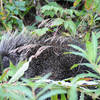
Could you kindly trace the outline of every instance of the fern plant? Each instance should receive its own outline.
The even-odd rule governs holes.
[[[45,16],[51,16],[49,17],[53,18],[51,25],[48,21],[50,28],[62,26],[64,26],[65,30],[68,30],[72,36],[75,36],[77,33],[76,28],[77,30],[76,24],[77,23],[73,22],[72,18],[76,17],[74,16],[74,12],[77,16],[79,16],[82,14],[80,12],[73,9],[65,9],[63,8],[55,2],[52,2],[48,3],[49,4],[43,6],[41,9],[41,13]]]
[[[14,27],[15,26],[19,28],[21,31],[24,25],[23,20],[25,14],[27,14],[27,12],[31,9],[32,5],[33,7],[34,5],[35,4],[31,5],[30,4],[31,2],[30,0],[30,2],[26,0],[27,1],[23,0],[20,1],[16,0],[10,0],[6,1],[8,0],[4,0],[0,2],[1,7],[0,8],[1,8],[0,11],[0,21],[2,25],[6,30],[7,31],[12,30]],[[30,6],[31,7],[27,7],[29,6],[30,5]]]
[[[100,82],[98,81],[96,81],[98,80],[100,80],[100,56],[98,54],[98,43],[97,39],[99,38],[99,35],[94,35],[96,34],[92,33],[92,39],[90,42],[89,39],[86,43],[86,50],[84,50],[81,48],[75,45],[73,45],[71,44],[70,46],[78,51],[73,52],[75,51],[69,52],[72,54],[76,55],[81,56],[89,61],[89,63],[82,63],[73,65],[71,68],[72,69],[76,67],[78,67],[78,65],[84,65],[81,67],[88,67],[94,70],[97,74],[89,72],[86,74],[86,73],[78,75],[72,79],[71,84],[72,82],[72,90],[69,91],[73,92],[71,91],[75,92],[74,94],[76,95],[76,99],[74,99],[72,95],[70,93],[70,100],[78,100],[77,99],[77,88],[82,89],[81,93],[83,93],[82,96],[85,92],[85,94],[89,95],[93,98],[99,98],[100,94]],[[97,83],[96,88],[95,87],[91,89],[93,90],[84,87],[78,86],[77,83],[79,80],[87,80],[85,81],[89,82],[89,80],[93,80],[92,81]],[[67,52],[64,53],[67,54]],[[98,79],[96,80],[94,80],[96,79]]]
[[[99,65],[98,65],[100,58],[100,56],[97,55],[98,51],[98,43],[96,35],[93,33],[92,34],[92,41],[87,41],[86,44],[86,50],[84,50],[81,48],[75,45],[69,45],[80,52],[70,52],[73,54],[81,56],[86,59],[90,62],[91,66],[86,65],[88,66],[86,67],[91,67],[93,69],[98,73],[100,73],[97,69],[99,68]],[[94,67],[93,68],[93,66],[94,66]]]

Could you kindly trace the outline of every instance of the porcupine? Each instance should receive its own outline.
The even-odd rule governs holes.
[[[86,72],[89,70],[91,71],[91,69],[86,67],[79,67],[72,70],[70,70],[70,67],[75,64],[83,62],[87,62],[86,60],[79,56],[78,56],[71,54],[63,54],[64,52],[68,52],[73,50],[72,48],[67,45],[69,44],[73,44],[78,46],[84,49],[85,49],[85,44],[84,44],[79,40],[75,39],[71,37],[66,37],[57,35],[56,37],[55,37],[51,35],[46,34],[43,36],[37,39],[33,37],[33,38],[29,35],[30,36],[26,36],[22,34],[20,35],[13,35],[9,36],[8,35],[9,39],[7,38],[1,41],[0,46],[0,52],[2,63],[3,69],[9,66],[9,61],[10,61],[15,65],[19,64],[17,63],[22,59],[28,59],[33,55],[37,56],[33,58],[29,65],[29,67],[27,71],[26,71],[24,76],[25,78],[29,78],[37,76],[42,76],[50,72],[53,74],[51,75],[50,79],[59,80],[61,80],[67,78],[72,77],[78,74]],[[29,47],[21,50],[19,49],[22,47],[26,47],[24,46]],[[41,52],[40,54],[36,55],[37,53]],[[10,52],[14,50],[16,51],[14,52]],[[17,51],[19,50],[20,52]],[[0,71],[1,73],[1,69]]]

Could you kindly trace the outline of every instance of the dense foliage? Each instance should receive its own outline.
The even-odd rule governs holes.
[[[22,77],[24,73],[28,68],[29,63],[31,58],[26,62],[20,62],[16,68],[12,63],[11,63],[9,68],[6,68],[3,72],[3,73],[0,77],[0,100],[43,100],[49,97],[53,100],[58,100],[59,95],[57,94],[61,94],[60,96],[61,100],[85,100],[84,97],[86,95],[90,96],[93,100],[100,99],[100,55],[99,45],[100,39],[99,41],[100,35],[100,23],[99,25],[100,19],[100,5],[99,7],[100,0],[29,0],[1,0],[0,3],[0,38],[1,40],[3,34],[7,32],[11,32],[12,33],[17,30],[19,34],[24,32],[25,31],[29,32],[27,33],[35,34],[40,37],[49,32],[50,32],[55,36],[60,33],[61,34],[66,37],[68,37],[72,36],[73,38],[76,37],[80,38],[84,42],[85,42],[86,47],[86,51],[81,48],[75,45],[69,45],[77,51],[67,52],[63,53],[66,54],[72,54],[81,56],[86,59],[87,59],[89,63],[83,63],[75,64],[70,68],[72,69],[78,67],[79,65],[83,65],[90,68],[97,72],[95,73],[97,74],[89,72],[86,74],[80,74],[74,77],[73,77],[63,80],[56,81],[48,79],[49,75],[51,74],[46,75],[43,77],[37,77],[29,79],[26,79],[22,78]],[[81,93],[80,98],[78,95],[79,91]],[[94,88],[88,88],[89,86]],[[36,91],[40,91],[37,94]]]

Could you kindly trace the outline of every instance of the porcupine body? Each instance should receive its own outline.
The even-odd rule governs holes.
[[[27,78],[33,77],[36,76],[43,76],[51,72],[52,74],[50,78],[51,79],[57,80],[61,80],[67,78],[72,77],[78,74],[83,73],[88,71],[88,68],[86,67],[81,67],[81,66],[72,70],[69,68],[75,64],[83,62],[87,62],[88,61],[82,58],[82,57],[71,54],[64,54],[64,52],[69,52],[75,50],[67,45],[72,44],[73,44],[78,46],[84,49],[85,49],[85,45],[82,43],[80,42],[82,41],[76,41],[78,40],[71,38],[73,37],[65,37],[61,36],[51,37],[53,36],[45,38],[44,37],[39,40],[38,39],[38,44],[36,52],[34,53],[32,49],[31,51],[27,56],[29,57],[31,55],[35,55],[36,57],[34,57],[30,63],[30,66],[28,70],[26,71],[25,76]],[[37,52],[39,52],[42,51],[38,56],[37,56]],[[41,50],[44,49],[43,51]],[[91,70],[90,68],[89,70]]]
[[[27,78],[31,78],[37,76],[42,76],[51,72],[52,75],[51,75],[50,79],[59,80],[66,79],[64,78],[72,77],[78,74],[86,72],[90,70],[90,71],[92,70],[86,67],[81,67],[81,66],[72,70],[69,68],[75,64],[83,62],[87,62],[86,60],[79,56],[78,56],[71,54],[64,54],[64,52],[68,52],[73,51],[73,48],[72,48],[67,45],[72,44],[73,44],[78,46],[84,49],[85,49],[85,45],[81,43],[82,42],[78,40],[71,37],[69,37],[57,36],[56,37],[47,34],[42,37],[36,40],[35,38],[31,38],[31,36],[28,37],[24,35],[18,35],[16,36],[14,35],[9,36],[8,35],[9,39],[7,38],[1,41],[0,46],[0,53],[2,61],[3,68],[5,68],[9,66],[9,61],[10,61],[15,65],[17,65],[19,61],[23,58],[24,59],[29,59],[33,54],[34,58],[31,61],[28,69],[25,73],[24,77]],[[10,52],[14,50],[16,51],[14,52]],[[25,47],[26,45],[26,49]],[[23,48],[25,49],[22,49]],[[23,50],[20,50],[21,49]]]

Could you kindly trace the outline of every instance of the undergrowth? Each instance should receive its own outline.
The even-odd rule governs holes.
[[[39,36],[42,36],[48,32],[52,32],[55,35],[60,33],[65,36],[71,36],[75,37],[76,36],[82,39],[86,42],[86,51],[81,48],[77,46],[70,44],[71,47],[77,50],[77,53],[76,51],[70,52],[65,52],[65,54],[72,54],[81,56],[89,61],[89,63],[85,63],[75,64],[70,68],[72,69],[79,66],[80,65],[84,65],[84,67],[88,67],[93,69],[96,73],[97,74],[89,72],[86,74],[80,74],[74,77],[73,77],[66,79],[57,81],[51,80],[49,78],[50,74],[46,75],[43,77],[37,77],[29,79],[25,79],[22,77],[24,73],[28,68],[28,67],[30,60],[27,62],[20,62],[16,68],[13,64],[10,64],[10,67],[4,70],[2,75],[0,77],[0,100],[43,100],[47,98],[51,98],[51,100],[59,100],[59,94],[61,94],[60,96],[61,100],[85,100],[84,97],[86,95],[91,96],[93,100],[100,99],[100,66],[99,45],[99,39],[100,35],[99,31],[100,31],[99,27],[100,17],[99,13],[100,13],[99,5],[100,1],[98,0],[91,0],[88,2],[89,0],[85,0],[84,4],[82,6],[82,10],[77,10],[77,5],[78,7],[80,3],[81,5],[82,0],[67,0],[73,2],[73,7],[69,8],[69,9],[61,7],[61,5],[60,5],[55,2],[50,2],[49,0],[45,0],[46,4],[42,6],[39,0],[38,1],[34,0],[29,1],[21,0],[22,1],[14,0],[6,0],[2,1],[2,0],[0,2],[0,24],[5,30],[10,32],[15,30],[15,28],[18,28],[18,30],[22,30],[25,26],[23,22],[24,16],[29,12],[32,7],[36,7],[43,6],[39,9],[38,13],[35,17],[36,21],[33,25],[27,26],[26,27],[30,33],[35,34]],[[79,97],[78,95],[79,91],[81,95]],[[93,87],[94,88],[90,88],[88,87]],[[31,4],[33,3],[34,5]],[[37,93],[35,92],[38,91]]]
[[[0,78],[0,100],[22,100],[44,100],[47,98],[51,98],[51,100],[58,100],[59,96],[57,95],[61,94],[61,100],[68,100],[66,99],[73,100],[78,100],[76,99],[84,100],[84,98],[85,94],[86,94],[91,97],[94,100],[100,96],[100,60],[100,56],[97,55],[98,51],[98,41],[97,41],[100,36],[100,35],[94,35],[96,34],[92,33],[92,39],[90,42],[89,39],[86,43],[86,50],[84,50],[77,46],[71,44],[70,46],[79,51],[77,52],[65,52],[65,54],[67,54],[69,53],[81,56],[89,61],[89,63],[82,63],[73,65],[71,68],[72,69],[76,67],[78,67],[78,65],[85,65],[82,67],[89,67],[93,69],[97,73],[92,73],[90,72],[77,75],[77,76],[62,80],[56,81],[48,79],[50,75],[50,74],[47,75],[43,77],[37,77],[29,79],[25,79],[21,77],[23,76],[25,71],[28,69],[31,58],[32,60],[31,56],[28,62],[20,62],[16,68],[13,64],[10,64],[10,67],[4,70],[4,71]],[[78,92],[82,93],[80,97],[78,97]],[[92,86],[94,87],[92,88],[88,88]],[[66,93],[67,95],[67,96],[65,95]]]

